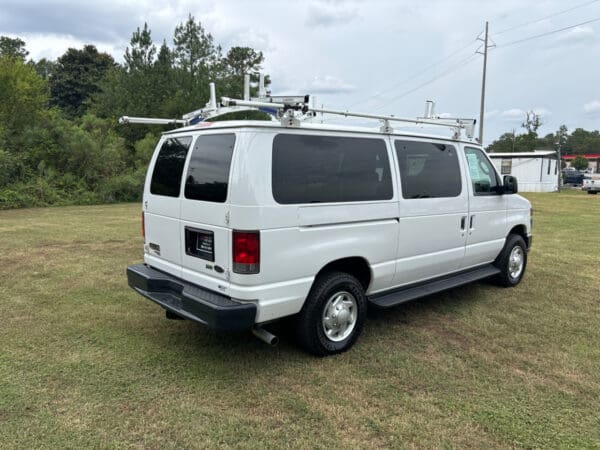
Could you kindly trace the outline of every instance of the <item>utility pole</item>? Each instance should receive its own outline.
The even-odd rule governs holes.
[[[486,20],[483,42],[484,42],[483,51],[483,70],[482,79],[481,100],[480,107],[479,130],[479,143],[483,146],[483,132],[484,118],[485,98],[486,76],[487,63],[488,45],[488,23]],[[479,37],[478,40],[482,40]]]

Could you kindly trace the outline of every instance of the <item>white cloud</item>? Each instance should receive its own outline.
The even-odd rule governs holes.
[[[560,44],[571,45],[581,43],[594,41],[596,39],[596,35],[594,29],[589,26],[580,26],[570,30],[565,33],[560,35],[556,38],[556,42]]]
[[[501,112],[500,115],[502,118],[511,121],[515,121],[515,120],[519,121],[524,119],[523,118],[526,116],[526,112],[524,110],[516,108],[511,109],[507,110]]]
[[[541,107],[535,107],[531,109],[533,112],[541,117],[546,117],[551,115],[552,113],[551,111],[545,108]]]
[[[500,117],[508,121],[521,121],[525,120],[528,111],[532,111],[536,114],[543,118],[551,115],[551,111],[545,108],[541,107],[533,107],[525,110],[518,108],[514,108],[503,111],[499,113]],[[494,115],[498,114],[495,110]]]
[[[260,29],[252,28],[239,28],[228,31],[228,35],[221,36],[227,46],[241,46],[250,47],[256,50],[265,53],[273,52],[277,50],[277,46],[273,42],[268,33]]]
[[[335,77],[328,75],[324,76],[317,76],[312,79],[306,88],[308,92],[324,94],[347,93],[357,90],[355,86]]]
[[[26,48],[29,52],[29,58],[36,60],[44,58],[54,60],[66,52],[67,48],[81,48],[86,44],[92,44],[96,46],[98,50],[112,55],[116,60],[120,60],[125,48],[118,47],[110,43],[84,41],[72,35],[66,34],[62,35],[52,34],[28,34],[20,34],[19,37],[25,40],[26,44]],[[18,36],[11,33],[12,37]]]
[[[583,112],[584,110],[585,114],[592,115],[596,115],[600,114],[600,101],[598,100],[592,100],[592,101],[585,103],[583,107]]]
[[[358,15],[356,10],[350,7],[347,3],[339,1],[335,2],[327,2],[319,1],[311,4],[308,8],[306,22],[308,26],[324,27],[328,27],[336,25],[345,25],[357,19]]]

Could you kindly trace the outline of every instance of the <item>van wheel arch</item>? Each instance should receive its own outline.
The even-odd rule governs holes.
[[[521,225],[514,226],[510,231],[507,236],[506,239],[507,241],[509,239],[511,235],[517,235],[522,237],[525,242],[527,246],[528,249],[529,247],[529,238],[528,238],[525,225],[521,224]]]
[[[365,258],[356,256],[357,257],[347,257],[332,261],[319,270],[315,277],[316,281],[322,274],[330,272],[341,272],[346,273],[356,278],[362,286],[365,292],[368,290],[372,279],[372,271],[368,262]]]

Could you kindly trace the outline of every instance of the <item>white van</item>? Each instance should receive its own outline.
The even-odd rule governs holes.
[[[261,326],[277,319],[293,315],[300,344],[315,355],[340,353],[354,344],[363,328],[368,307],[385,308],[493,275],[505,286],[515,286],[523,278],[531,241],[531,204],[517,193],[516,179],[506,175],[502,181],[482,148],[469,141],[417,134],[387,133],[372,129],[305,123],[300,127],[287,127],[277,122],[232,121],[228,122],[204,122],[165,133],[158,144],[148,170],[143,197],[144,264],[130,266],[127,271],[129,286],[165,309],[168,317],[189,319],[219,330],[251,329],[265,341],[273,337]]]

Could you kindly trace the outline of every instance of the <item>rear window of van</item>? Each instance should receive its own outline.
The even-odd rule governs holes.
[[[288,204],[388,200],[394,197],[386,143],[381,139],[281,134],[274,137],[272,159],[272,190],[275,201],[281,204]]]
[[[150,187],[150,191],[152,194],[165,196],[176,197],[180,196],[180,190],[183,170],[188,150],[192,141],[191,137],[167,138],[162,145],[156,160],[152,176]]]
[[[217,134],[198,137],[191,154],[185,185],[185,197],[189,199],[221,203],[225,202],[227,197],[228,185],[233,150],[235,143],[235,134]]]

